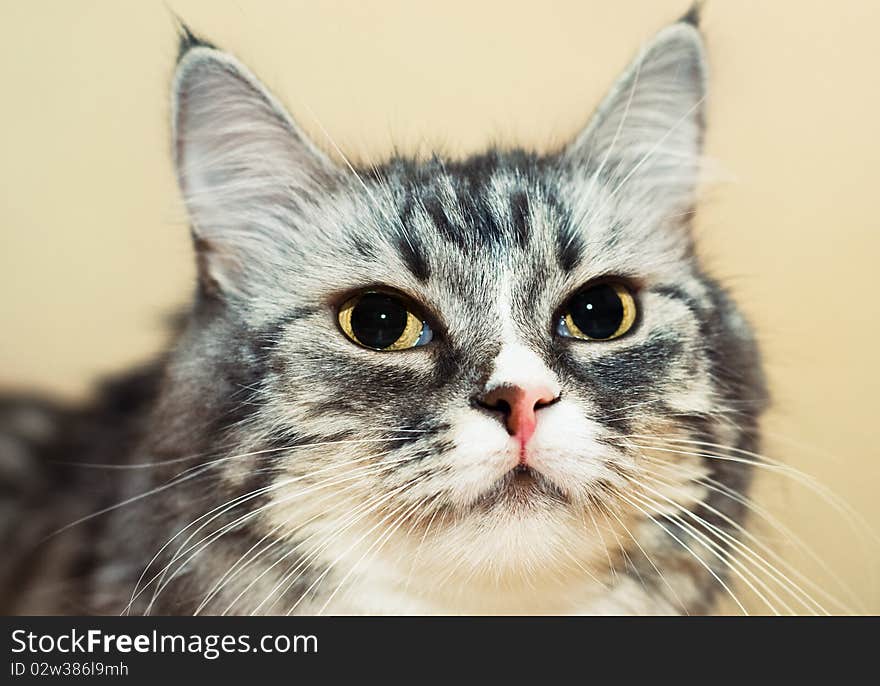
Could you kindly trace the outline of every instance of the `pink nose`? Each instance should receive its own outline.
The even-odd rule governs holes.
[[[549,387],[539,385],[527,387],[523,387],[515,385],[501,385],[484,395],[479,401],[481,405],[489,409],[501,412],[505,424],[510,435],[516,437],[524,448],[535,432],[537,421],[536,411],[541,408],[554,403],[559,397],[558,393],[554,393]]]

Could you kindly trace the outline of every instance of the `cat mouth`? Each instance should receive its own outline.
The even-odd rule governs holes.
[[[506,507],[514,509],[524,509],[538,505],[557,504],[569,504],[569,498],[558,486],[536,469],[523,465],[518,465],[505,474],[488,488],[473,504],[475,508],[486,511],[500,507]]]

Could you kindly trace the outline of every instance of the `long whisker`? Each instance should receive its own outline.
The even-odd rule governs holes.
[[[217,459],[191,468],[172,478],[163,484],[77,519],[46,535],[39,543],[42,543],[72,528],[95,518],[162,492],[191,479],[211,467],[223,462],[259,455],[288,450],[296,450],[309,448],[321,445],[332,445],[338,443],[380,442],[409,440],[401,436],[400,438],[366,439],[359,441],[324,442],[289,446],[284,446],[238,454]]]
[[[655,508],[659,515],[687,532],[701,544],[705,549],[748,587],[770,610],[773,614],[779,616],[780,612],[756,586],[752,583],[751,578],[777,601],[790,614],[794,613],[764,581],[742,563],[728,550],[676,514],[660,512],[660,503],[646,496],[635,496],[647,507]],[[680,505],[673,503],[679,510],[683,511]]]
[[[50,460],[49,463],[79,468],[115,470],[142,470],[177,464],[203,458],[221,451],[224,448],[219,448],[211,452],[202,453],[163,460],[124,464],[79,462],[72,461]],[[330,441],[279,447],[237,455],[227,456],[211,461],[210,465],[240,458],[279,451],[327,445],[351,443],[381,442],[385,441],[406,440],[402,438],[392,437],[385,438]],[[392,428],[383,430],[398,433],[431,433],[427,430],[403,428],[397,429]]]
[[[706,562],[695,553],[691,548],[640,505],[630,498],[621,492],[618,495],[639,511],[660,528],[688,552],[714,578],[731,598],[744,615],[748,615],[748,612],[742,603],[729,587]]]
[[[184,550],[183,549],[192,538],[212,521],[245,502],[266,493],[313,476],[318,473],[330,470],[339,470],[342,465],[336,465],[302,476],[284,480],[242,495],[207,513],[179,531],[155,555],[144,571],[135,588],[137,589],[146,572],[161,553],[175,538],[188,528],[210,514],[215,514],[189,535],[164,569],[144,585],[142,590],[133,595],[132,602],[158,578],[159,580],[151,606],[160,592],[169,583],[163,581],[165,574],[179,557],[186,554],[202,544],[183,564],[187,564],[191,559],[220,537],[245,521],[257,516],[268,509],[281,505],[303,495],[341,483],[362,478],[367,474],[380,471],[399,461],[405,461],[409,458],[400,458],[393,461],[384,461],[352,470],[341,478],[337,475],[311,485],[305,490],[298,491],[284,498],[271,502],[241,516],[207,537]],[[353,460],[349,464],[372,458],[366,457],[359,460]]]
[[[760,461],[770,459],[756,453],[719,444],[711,444],[707,441],[694,441],[636,434],[630,436],[649,440],[660,445],[639,445],[626,441],[627,446],[654,451],[685,455],[710,459],[728,460],[754,466],[767,471],[788,476],[824,498],[833,508],[835,503],[829,500],[821,489],[813,488],[816,480],[796,469],[774,460],[770,464]],[[812,559],[835,580],[838,585],[858,607],[862,605],[853,592],[828,566],[818,555],[789,529],[751,500],[744,497],[724,484],[703,474],[697,474],[697,481],[710,489],[734,500],[757,514],[775,529],[794,542],[800,550]],[[774,553],[770,553],[795,576],[829,601],[849,613],[853,613],[846,605],[802,574]],[[702,446],[706,444],[727,449],[747,457],[736,455],[719,455],[705,451],[691,452],[674,447],[658,447],[667,444],[674,446],[678,443]],[[671,465],[641,452],[641,458],[666,467]],[[858,531],[856,524],[839,509],[835,508],[854,530]]]
[[[613,537],[618,551],[623,555],[625,566],[629,566],[633,570],[637,576],[639,581],[643,588],[648,588],[640,572],[628,553],[626,546],[624,546],[611,523],[606,510],[610,508],[602,508],[600,512],[604,518]]]
[[[618,515],[610,508],[610,513],[618,522],[634,543],[662,581],[669,590],[673,597],[686,615],[690,614],[685,604],[675,591],[669,582],[657,566],[652,558],[645,550],[634,535]]]
[[[604,552],[607,562],[609,570],[612,576],[612,580],[616,580],[616,570],[607,544],[599,531],[599,527],[596,519],[593,513],[593,508],[588,506],[584,508],[586,512],[589,516],[593,524],[596,533],[597,539],[602,542]]]
[[[838,606],[849,614],[855,614],[847,606],[790,564],[780,555],[737,522],[699,498],[685,491],[681,491],[682,496],[687,497],[727,523],[760,548],[793,576],[830,602]],[[790,538],[800,540],[774,517],[763,511],[754,503],[731,489],[709,477],[696,475],[695,482],[712,491],[728,497],[751,510],[780,532]],[[822,606],[786,576],[782,576],[796,587],[819,608],[821,612],[828,614]],[[643,455],[643,458],[662,468],[670,465]],[[818,558],[813,551],[800,542],[807,552]],[[659,471],[643,470],[649,474],[659,475]],[[674,486],[670,481],[662,481],[663,485]]]
[[[842,498],[811,476],[792,467],[750,451],[714,444],[714,447],[721,447],[728,451],[747,456],[741,457],[734,455],[720,455],[704,451],[696,452],[689,452],[668,447],[648,446],[632,443],[638,448],[718,460],[736,462],[787,475],[823,499],[844,518],[853,529],[873,539],[880,545],[880,537]],[[688,441],[681,439],[660,439],[655,436],[631,435],[627,437],[664,441],[661,445],[680,443],[698,445],[707,443],[700,441]]]
[[[267,493],[325,472],[343,469],[348,466],[373,459],[370,455],[358,459],[328,466],[305,475],[282,480],[238,496],[216,507],[194,520],[174,534],[154,555],[152,559],[148,562],[136,584],[128,608],[139,593],[138,589],[146,574],[152,565],[165,549],[180,535],[203,519],[209,518],[185,540],[178,552],[182,549],[193,536],[214,520],[228,511],[244,503]]]
[[[783,536],[785,541],[793,543],[796,549],[807,556],[829,576],[848,597],[851,601],[864,615],[867,611],[852,588],[840,578],[822,558],[793,531],[768,511],[760,506],[753,500],[745,497],[722,483],[706,475],[699,480],[706,488],[723,495],[742,505]],[[787,563],[787,567],[801,582],[806,584],[816,592],[823,596],[826,600],[836,605],[848,614],[855,614],[851,608],[813,581]]]
[[[421,537],[410,565],[409,569],[403,589],[404,596],[408,591],[412,576],[417,566],[423,546],[428,537],[430,531],[436,517],[440,510],[434,509]]]
[[[169,562],[147,582],[143,586],[132,598],[135,599],[148,589],[155,581],[156,583],[152,598],[145,612],[147,615],[161,593],[186,567],[191,561],[213,543],[230,531],[268,510],[284,504],[295,498],[329,486],[337,485],[341,481],[358,479],[360,474],[343,479],[329,478],[308,489],[303,490],[280,500],[274,500],[237,518],[188,547],[187,543],[203,528],[226,511],[233,509],[240,503],[232,505],[213,517],[195,531],[182,543]],[[166,580],[166,575],[180,558],[181,560],[174,573]],[[187,555],[186,559],[181,559]]]
[[[767,573],[769,568],[771,578],[796,599],[809,608],[811,601],[814,606],[818,605],[811,597],[794,584],[783,574],[779,573],[777,569],[749,547],[729,534],[663,494],[640,481],[639,487],[647,490],[667,503],[677,508],[685,515],[743,554],[763,572]],[[764,582],[757,575],[751,574],[756,580],[790,614],[794,614],[793,610]],[[730,566],[735,560],[734,556],[725,551],[730,560]],[[779,575],[788,583],[788,587],[779,581]],[[800,591],[800,596],[792,591],[792,585]],[[655,479],[651,479],[666,486],[672,485]],[[692,498],[696,503],[703,504],[698,498]],[[819,604],[819,611],[827,614]],[[775,613],[775,609],[771,604],[767,604]],[[723,546],[716,546],[718,550],[723,550]],[[758,592],[759,597],[764,600],[763,596]]]
[[[275,545],[287,539],[287,535],[277,537],[271,540],[284,526],[283,522],[278,524],[256,542],[244,553],[238,559],[211,587],[192,615],[197,617],[202,611],[238,574],[243,571]],[[261,545],[265,546],[254,555],[252,560],[248,559]],[[268,541],[270,541],[267,545],[263,545]]]
[[[807,606],[811,606],[823,614],[831,614],[807,592],[787,575],[748,545],[726,532],[720,527],[702,519],[690,510],[684,510],[693,518],[701,521],[703,525],[711,529],[719,536],[748,556],[752,561],[761,566],[764,571],[769,571],[776,581],[794,597]],[[734,520],[710,505],[684,491],[679,491],[680,495],[692,499],[694,503],[699,505],[735,529],[739,533],[747,538],[773,558],[782,566],[791,570],[798,576],[797,572],[776,553]],[[667,486],[673,486],[673,484],[649,477],[655,482]]]
[[[251,611],[251,615],[256,614],[280,589],[285,588],[278,594],[279,598],[292,588],[306,570],[308,564],[352,526],[361,521],[379,508],[382,504],[406,489],[407,483],[386,493],[375,496],[355,510],[343,524],[311,550],[289,571],[282,577],[266,597]],[[301,602],[317,583],[326,576],[329,567],[307,589],[301,596],[297,603]],[[288,615],[296,606],[296,605],[288,611]]]
[[[361,557],[348,571],[336,587],[329,595],[317,613],[318,615],[322,615],[333,599],[340,590],[354,573],[357,568],[362,564],[369,554],[371,560],[376,557],[387,542],[400,526],[413,512],[417,510],[432,497],[429,495],[414,503],[399,516],[392,524],[387,527],[385,532],[370,545]],[[370,555],[370,551],[375,547],[375,551]],[[419,481],[415,481],[410,484],[411,486]],[[363,536],[370,534],[372,530]]]
[[[267,534],[241,557],[232,568],[225,573],[215,584],[197,608],[193,615],[199,615],[212,599],[217,595],[237,577],[275,547],[288,541],[313,521],[325,516],[331,511],[343,506],[345,502],[341,502],[327,510],[323,510],[318,512],[302,522],[297,523],[296,528],[276,538],[257,553],[250,559],[245,561],[246,556],[259,545],[285,526],[285,521],[278,524]],[[359,482],[355,482],[341,489],[335,493],[328,493],[317,501],[316,505],[324,501],[356,489],[360,487]],[[239,566],[244,561],[243,566]]]

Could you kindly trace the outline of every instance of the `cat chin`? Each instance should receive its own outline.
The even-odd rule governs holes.
[[[490,513],[503,516],[506,514],[513,517],[523,516],[538,511],[544,511],[570,505],[570,498],[561,488],[539,471],[528,467],[518,467],[506,473],[472,503],[470,508],[473,512]]]
[[[556,498],[539,497],[526,501],[499,500],[485,511],[475,512],[445,526],[435,527],[428,537],[412,543],[420,547],[416,573],[427,579],[437,576],[462,589],[484,586],[488,588],[535,589],[536,585],[552,587],[585,577],[585,568],[596,578],[602,579],[607,571],[608,555],[606,548],[614,539],[604,540],[605,528],[597,536],[589,516],[578,506],[564,503]],[[540,579],[536,579],[536,570],[541,570]]]

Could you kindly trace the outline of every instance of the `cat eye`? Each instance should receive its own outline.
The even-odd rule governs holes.
[[[344,334],[353,342],[367,348],[383,351],[397,351],[422,346],[431,341],[433,333],[430,327],[423,319],[413,312],[413,306],[399,295],[378,291],[369,291],[354,296],[344,303],[338,313],[338,322]]]
[[[634,298],[629,289],[621,283],[606,281],[586,286],[576,293],[567,303],[557,326],[557,332],[560,336],[596,341],[603,341],[617,338],[629,331],[635,322],[637,310]]]

